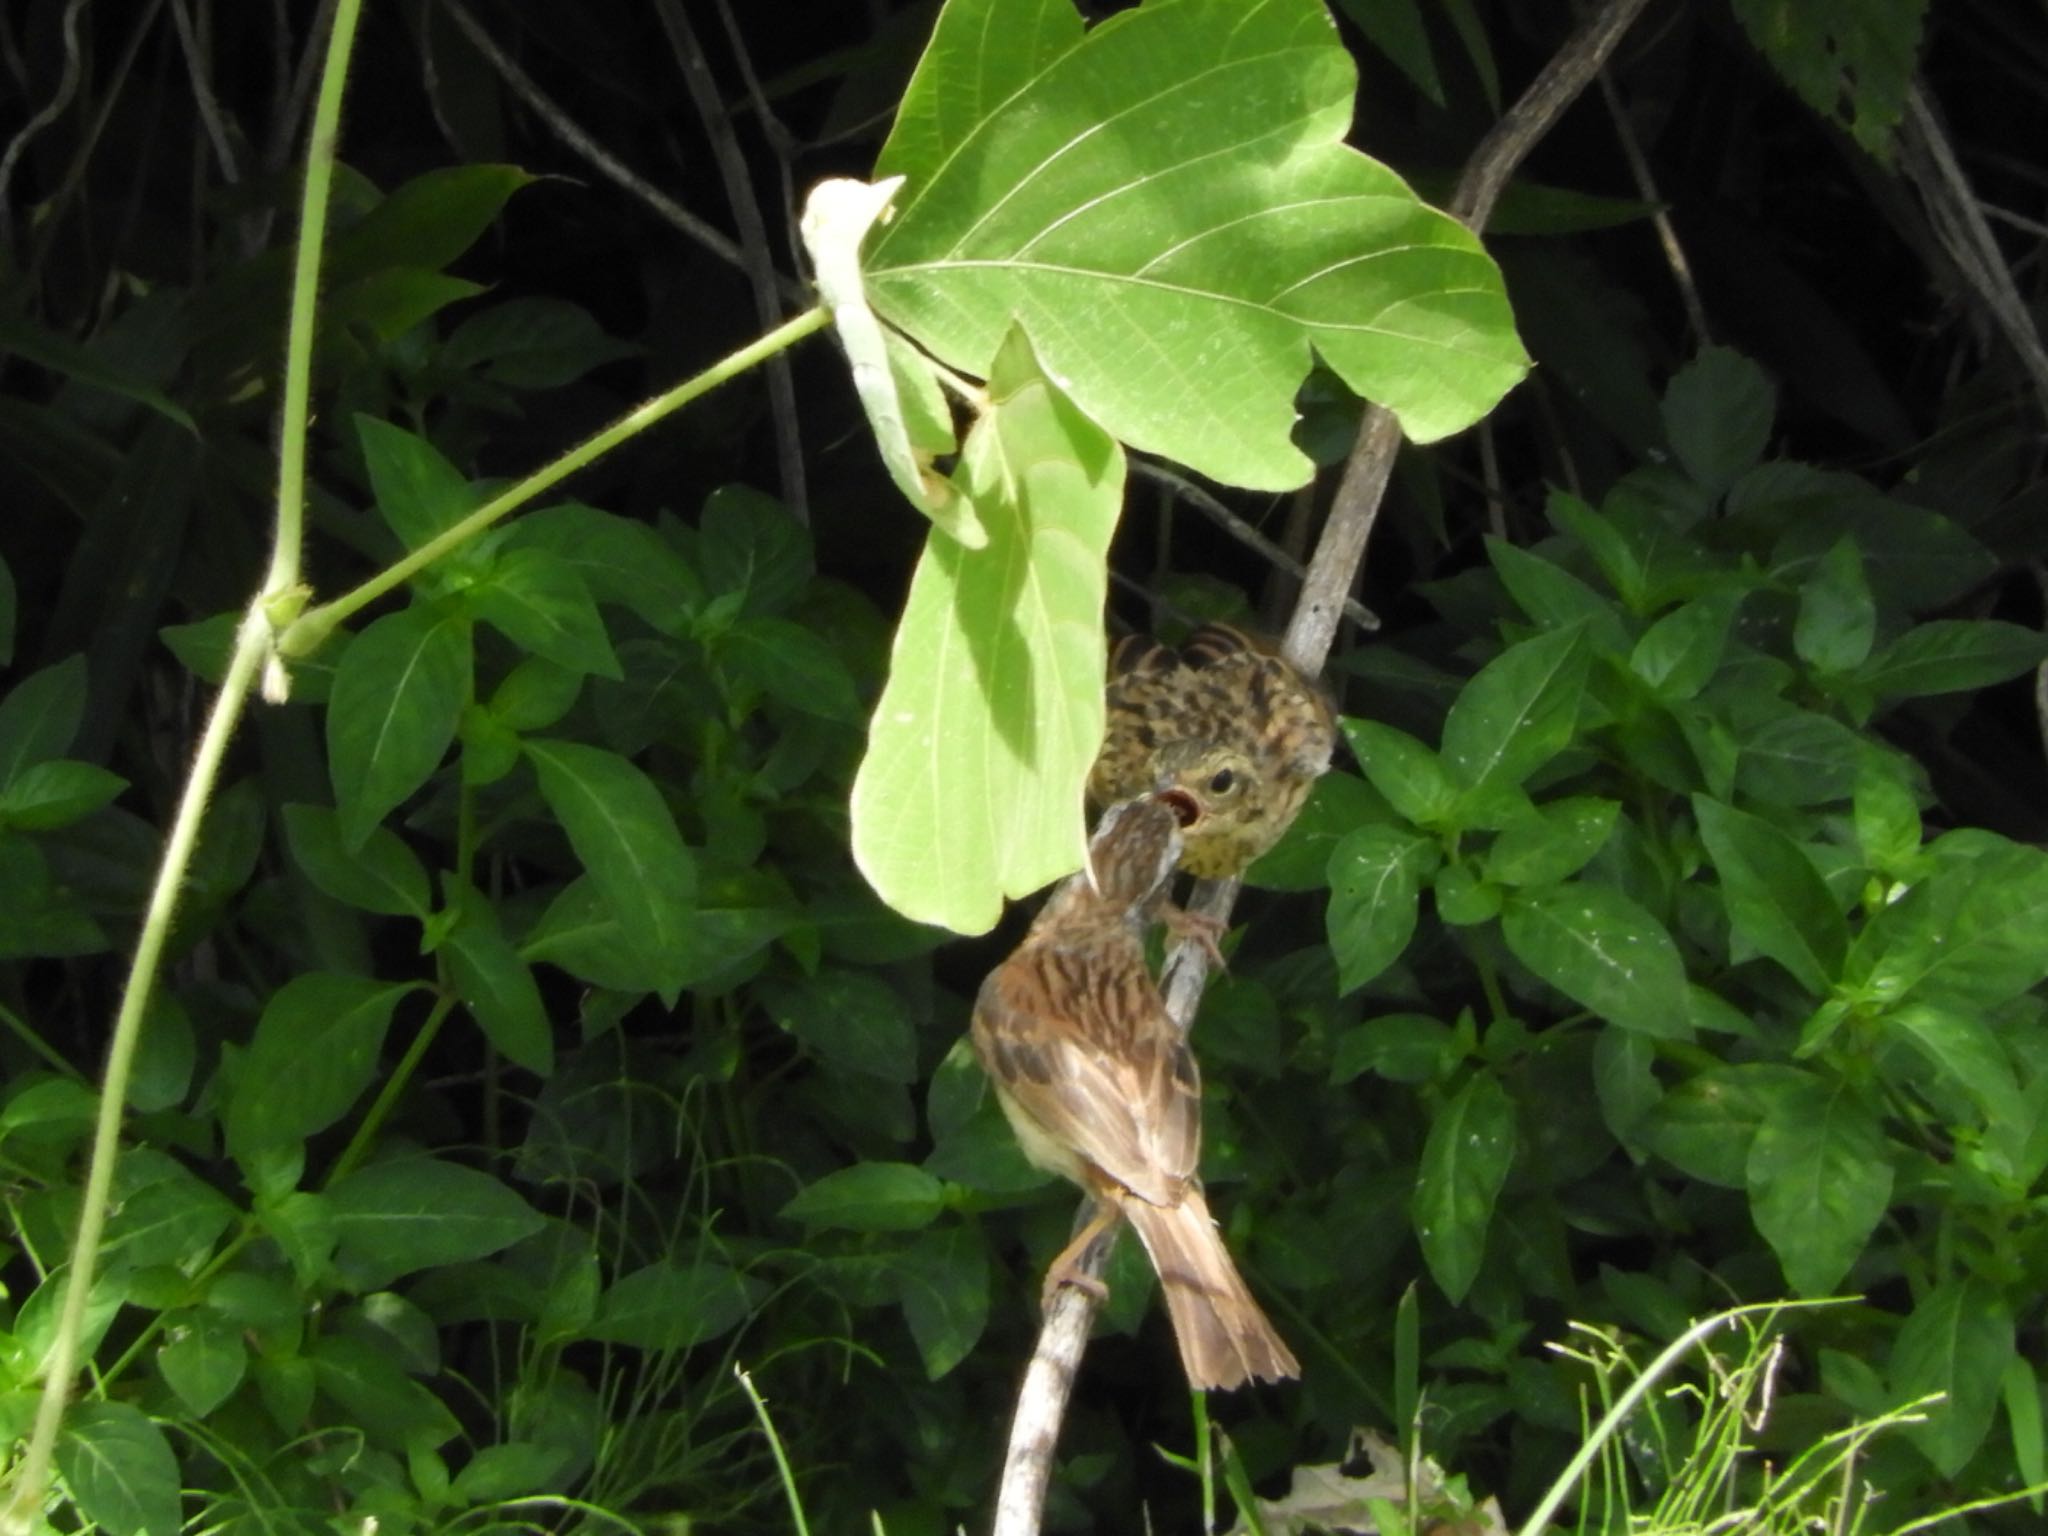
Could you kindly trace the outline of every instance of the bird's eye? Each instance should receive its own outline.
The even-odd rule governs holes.
[[[1225,768],[1217,771],[1210,780],[1208,787],[1212,793],[1220,794],[1228,792],[1235,784],[1235,775],[1231,769]]]

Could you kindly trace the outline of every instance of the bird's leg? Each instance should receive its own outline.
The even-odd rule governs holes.
[[[1219,973],[1227,971],[1227,964],[1219,946],[1219,939],[1229,930],[1226,920],[1191,911],[1169,900],[1159,906],[1158,916],[1173,943],[1191,943],[1201,950],[1213,969]]]
[[[1083,1263],[1092,1245],[1121,1220],[1121,1206],[1112,1196],[1096,1195],[1092,1213],[1073,1238],[1049,1266],[1041,1294],[1042,1309],[1049,1310],[1056,1295],[1063,1286],[1071,1285],[1091,1296],[1099,1303],[1107,1300],[1109,1290],[1101,1279],[1087,1272]]]

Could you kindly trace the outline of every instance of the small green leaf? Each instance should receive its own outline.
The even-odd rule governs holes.
[[[727,485],[713,492],[705,501],[696,548],[710,592],[744,598],[742,612],[759,616],[781,614],[793,607],[810,586],[816,570],[809,533],[781,502],[745,485]]]
[[[765,693],[792,708],[829,719],[857,724],[863,716],[862,706],[841,651],[811,629],[785,619],[769,617],[741,617],[717,638],[717,653],[724,662],[756,683]]]
[[[1337,958],[1339,993],[1350,993],[1380,974],[1404,952],[1417,927],[1420,883],[1437,854],[1434,842],[1394,826],[1370,825],[1358,829],[1338,843],[1329,858],[1328,881],[1331,892],[1326,921],[1330,945]]]
[[[1418,826],[1434,827],[1443,822],[1456,806],[1458,795],[1437,754],[1414,737],[1376,721],[1346,718],[1342,722],[1344,733],[1369,781],[1399,814]]]
[[[545,1219],[505,1184],[486,1173],[432,1158],[411,1157],[370,1165],[344,1177],[326,1193],[341,1254],[362,1287],[375,1289],[416,1270],[487,1257],[541,1230]]]
[[[1799,806],[1828,804],[1851,796],[1865,756],[1865,745],[1855,732],[1831,717],[1796,708],[1767,721],[1744,735],[1735,783],[1742,794],[1768,804]]]
[[[1743,473],[1759,461],[1768,442],[1776,407],[1776,389],[1754,362],[1726,348],[1707,347],[1671,380],[1662,407],[1667,439],[1690,477],[1715,496],[1727,491]]]
[[[1389,821],[1393,811],[1381,795],[1357,776],[1337,769],[1320,776],[1302,809],[1278,844],[1253,864],[1244,877],[1248,885],[1263,889],[1297,891],[1324,888],[1330,855],[1337,843],[1363,823]]]
[[[1762,1084],[1766,1111],[1748,1151],[1746,1177],[1753,1219],[1775,1252],[1794,1291],[1803,1298],[1824,1295],[1841,1283],[1887,1209],[1894,1180],[1878,1118],[1850,1084],[1803,1075]]]
[[[320,1394],[339,1405],[348,1422],[357,1427],[369,1444],[388,1450],[415,1453],[453,1439],[462,1429],[452,1413],[426,1386],[408,1376],[398,1358],[385,1347],[352,1334],[320,1334],[308,1342],[306,1357],[311,1361]]]
[[[1511,952],[1535,974],[1592,1012],[1626,1028],[1657,1037],[1685,1039],[1693,1034],[1683,964],[1668,932],[1646,910],[1613,886],[1576,882],[1547,889],[1518,892],[1509,897],[1503,920],[1503,935]]]
[[[1487,851],[1484,868],[1487,879],[1506,885],[1528,886],[1551,885],[1567,879],[1589,863],[1611,837],[1619,811],[1619,802],[1587,796],[1563,798],[1537,807],[1533,815],[1509,822]]]
[[[416,605],[378,619],[352,641],[339,662],[327,713],[328,754],[345,848],[361,848],[382,818],[419,788],[444,758],[471,688],[472,650],[467,620],[455,611]]]
[[[1487,556],[1518,606],[1543,630],[1559,630],[1585,620],[1588,633],[1601,650],[1619,655],[1628,649],[1628,635],[1620,620],[1616,604],[1570,571],[1537,554],[1491,536],[1485,540]]]
[[[607,362],[640,353],[643,348],[607,336],[586,309],[558,298],[525,297],[498,303],[463,320],[441,346],[438,361],[445,368],[474,370],[490,381],[513,389],[545,390],[567,384]]]
[[[1946,1400],[1925,1407],[1926,1423],[1906,1425],[1906,1434],[1943,1476],[1951,1479],[1961,1472],[1990,1431],[2006,1369],[2015,1356],[2015,1321],[2004,1296],[1988,1281],[1975,1276],[1942,1282],[1920,1297],[1893,1343],[1889,1375],[1895,1402],[1901,1405],[1930,1393],[1941,1392]]]
[[[703,580],[676,549],[646,525],[575,502],[544,508],[522,515],[508,532],[500,552],[539,551],[580,578],[590,596],[600,603],[624,606],[663,633],[677,633],[703,605],[706,594]]]
[[[1483,1074],[1474,1076],[1433,1118],[1420,1158],[1412,1212],[1415,1229],[1430,1272],[1453,1303],[1462,1302],[1479,1271],[1488,1227],[1516,1151],[1514,1104],[1497,1079]]]
[[[2008,1056],[1990,1025],[1974,1014],[1910,1002],[1883,1015],[1875,1027],[1904,1037],[1922,1058],[1974,1100],[1988,1127],[2023,1126],[2030,1117]]]
[[[1922,828],[1917,801],[1911,788],[1893,771],[1873,765],[1861,772],[1854,788],[1854,818],[1858,842],[1866,864],[1875,871],[1889,875],[1902,873],[1921,851]]]
[[[188,1412],[202,1419],[228,1398],[243,1380],[247,1366],[247,1351],[240,1330],[220,1318],[189,1310],[166,1318],[165,1342],[156,1352],[158,1370]]]
[[[489,712],[513,733],[535,732],[555,724],[572,708],[582,693],[583,675],[540,656],[530,656],[517,664],[493,693],[488,705]]]
[[[829,1174],[806,1187],[782,1207],[783,1217],[813,1227],[869,1232],[912,1231],[929,1227],[944,1208],[944,1185],[923,1169],[903,1163],[864,1162]]]
[[[696,1259],[684,1265],[668,1259],[624,1274],[605,1291],[586,1335],[593,1339],[658,1351],[681,1350],[724,1335],[745,1321],[766,1298],[767,1290],[759,1281],[714,1260]]]
[[[1728,633],[1744,593],[1716,592],[1688,602],[1658,620],[1643,635],[1630,654],[1629,667],[1659,699],[1671,704],[1693,698],[1713,679],[1724,655]]]
[[[1329,1082],[1338,1087],[1370,1071],[1393,1082],[1418,1083],[1435,1081],[1445,1076],[1461,1057],[1457,1038],[1449,1026],[1429,1015],[1402,1013],[1370,1018],[1345,1030],[1333,1047]]]
[[[2015,1464],[2022,1484],[2037,1488],[2048,1481],[2048,1431],[2044,1431],[2041,1389],[2033,1363],[2017,1352],[2007,1361],[2000,1386],[2010,1425]],[[2029,1500],[2037,1519],[2043,1512],[2041,1494],[2035,1493]]]
[[[181,1481],[177,1459],[160,1427],[134,1406],[119,1401],[89,1400],[76,1404],[67,1415],[55,1450],[58,1473],[82,1517],[111,1536],[177,1536],[182,1527]]]
[[[1534,636],[1507,649],[1467,683],[1446,717],[1443,738],[1443,759],[1455,782],[1468,789],[1484,789],[1503,784],[1520,784],[1571,741],[1575,731],[1589,661],[1584,626]]]
[[[2048,634],[2001,620],[1936,620],[1908,630],[1856,674],[1856,682],[1882,697],[1913,697],[1986,688],[2029,671],[2048,658]]]
[[[487,1446],[478,1451],[454,1478],[449,1491],[450,1501],[458,1508],[472,1508],[542,1493],[558,1484],[570,1454],[565,1449],[520,1439]]]
[[[623,675],[595,603],[577,571],[537,549],[515,549],[504,552],[463,595],[476,613],[524,649],[572,671],[615,679]]]
[[[495,908],[474,890],[466,890],[450,902],[461,914],[438,947],[454,990],[496,1050],[521,1067],[546,1077],[554,1068],[553,1032],[529,967],[503,935]]]
[[[902,997],[880,977],[865,972],[829,967],[803,980],[766,982],[760,999],[775,1020],[835,1069],[876,1075],[892,1082],[908,1084],[918,1077],[916,1033]]]
[[[1620,525],[1567,491],[1552,489],[1546,503],[1546,515],[1552,526],[1576,539],[1589,552],[1606,580],[1631,612],[1640,612],[1646,595],[1648,580],[1646,554]]]
[[[973,1226],[962,1224],[924,1231],[893,1264],[898,1299],[930,1381],[942,1378],[966,1358],[983,1334],[989,1314],[990,1288],[987,1241]]]
[[[86,663],[83,655],[75,655],[21,679],[0,702],[0,788],[8,787],[30,765],[61,757],[73,744],[81,724],[87,696]]]
[[[1849,938],[1841,907],[1805,850],[1769,823],[1699,794],[1691,800],[1701,835],[1719,876],[1733,932],[1758,952],[1779,962],[1811,993],[1824,996],[1841,973]]]
[[[1795,651],[1808,665],[1823,673],[1845,673],[1861,665],[1869,654],[1875,632],[1876,606],[1865,574],[1859,545],[1853,538],[1844,537],[1823,556],[1801,588],[1794,632]]]
[[[35,762],[21,769],[0,790],[0,824],[33,831],[50,830],[70,825],[113,801],[126,787],[128,781],[94,764],[62,759]]]
[[[465,476],[425,439],[376,418],[358,413],[355,423],[378,511],[408,551],[419,548],[466,516],[480,503],[477,493]]]
[[[1875,1002],[1889,1003],[1913,993],[1920,1001],[1966,1008],[1989,1008],[2019,995],[2048,974],[2048,855],[1985,832],[1955,832],[1929,846],[1932,873],[1882,909],[1857,937],[1844,970],[1844,983]]]
[[[394,263],[434,269],[442,268],[467,251],[499,213],[508,197],[534,179],[514,165],[476,163],[431,170],[397,186],[355,223],[336,235],[328,259],[328,281],[338,285]]]
[[[486,291],[481,285],[425,268],[395,264],[333,288],[322,295],[322,321],[329,326],[360,328],[386,344],[393,341],[442,310]]]
[[[345,904],[376,913],[425,919],[432,900],[428,874],[418,858],[397,835],[382,827],[375,829],[357,850],[346,847],[337,814],[326,807],[295,804],[283,808],[287,840],[296,864],[318,890]]]
[[[1882,160],[1889,158],[1893,137],[1904,113],[1921,46],[1928,7],[1924,0],[1808,7],[1793,0],[1736,0],[1732,10],[1755,45],[1814,112],[1848,129],[1862,148]]]
[[[697,892],[695,863],[661,794],[642,771],[619,755],[581,743],[535,739],[525,745],[537,771],[542,792],[629,944],[652,958],[673,955],[684,947]]]
[[[384,984],[365,978],[315,973],[293,978],[271,996],[241,1065],[225,1117],[227,1145],[239,1159],[276,1144],[298,1141],[340,1120],[372,1080],[394,1008],[412,984]]]

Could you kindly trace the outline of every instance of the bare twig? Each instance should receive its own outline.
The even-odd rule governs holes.
[[[17,165],[28,144],[66,111],[77,88],[81,72],[81,59],[78,42],[78,18],[86,0],[70,0],[62,17],[63,68],[57,84],[46,104],[28,119],[0,153],[0,249],[12,249],[14,244],[13,218],[7,192]]]
[[[281,170],[292,157],[301,125],[305,119],[322,59],[325,40],[330,37],[337,0],[321,0],[320,6],[306,32],[298,63],[280,97],[265,155],[265,165],[272,173]],[[288,57],[290,43],[286,37],[278,43],[279,57]]]
[[[1639,197],[1651,207],[1651,220],[1697,342],[1702,346],[1710,344],[1712,338],[1690,266],[1674,225],[1658,193],[1652,172],[1610,74],[1603,68],[1597,79]]]
[[[451,18],[511,89],[567,147],[587,161],[594,170],[637,199],[689,239],[735,267],[746,269],[746,256],[739,245],[625,166],[555,103],[495,42],[460,0],[440,0]],[[799,304],[806,301],[805,289],[795,279],[778,275],[777,285],[783,297]]]
[[[1901,132],[1902,168],[1923,199],[1936,236],[2029,375],[2043,412],[2048,415],[2048,352],[1975,195],[1921,84],[1916,81],[1910,91]]]
[[[754,298],[758,321],[764,330],[772,329],[785,317],[778,296],[766,225],[729,114],[698,38],[678,0],[656,0],[657,12],[704,128],[740,234],[742,261]],[[786,354],[770,358],[765,369],[776,440],[783,500],[800,523],[809,524],[805,476],[792,375]]]
[[[212,84],[208,60],[184,0],[171,0],[173,21],[182,51],[185,57],[196,109],[221,170],[223,180],[231,186],[240,183],[240,170],[232,143],[226,132]]]
[[[1175,497],[1197,510],[1222,530],[1279,569],[1300,581],[1307,575],[1304,565],[1198,484],[1162,464],[1134,456],[1128,461],[1137,474],[1169,488]],[[1376,631],[1381,625],[1375,613],[1353,598],[1345,598],[1345,616],[1367,631]]]

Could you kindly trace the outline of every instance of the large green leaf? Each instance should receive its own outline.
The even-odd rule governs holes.
[[[696,896],[696,864],[658,790],[648,777],[624,758],[600,748],[568,741],[534,740],[525,743],[545,797],[628,942],[640,953],[655,958],[675,955],[684,948]]]
[[[182,1527],[179,1467],[170,1445],[158,1425],[129,1403],[89,1400],[76,1405],[67,1416],[56,1450],[57,1467],[80,1515],[110,1536],[177,1536]]]
[[[1436,843],[1397,825],[1378,824],[1358,828],[1332,849],[1327,870],[1331,895],[1325,916],[1329,945],[1338,962],[1338,987],[1348,993],[1379,975],[1403,953],[1417,926],[1420,882],[1437,861]]]
[[[361,848],[382,817],[412,794],[437,767],[446,752],[471,686],[472,649],[468,623],[460,614],[416,604],[375,621],[348,646],[338,667],[326,717],[329,763],[345,849]]]
[[[1867,1102],[1849,1084],[1803,1075],[1762,1084],[1766,1111],[1748,1151],[1746,1177],[1755,1224],[1777,1254],[1795,1293],[1807,1297],[1822,1295],[1840,1284],[1886,1210],[1894,1180],[1879,1121]]]
[[[935,529],[916,570],[852,798],[853,854],[875,890],[901,914],[968,933],[985,932],[1000,913],[1003,895],[1021,896],[1079,866],[1084,849],[1083,782],[1103,733],[1105,557],[1123,493],[1123,453],[1040,370],[1022,333],[1014,330],[992,369],[989,406],[970,435],[956,479],[974,503],[990,542],[975,552]]]
[[[1496,1077],[1477,1075],[1433,1119],[1419,1164],[1412,1214],[1421,1249],[1433,1275],[1453,1303],[1461,1302],[1479,1271],[1487,1229],[1515,1152],[1514,1104]]]
[[[487,1173],[431,1158],[415,1157],[374,1164],[346,1176],[328,1192],[334,1228],[350,1270],[368,1289],[419,1269],[485,1257],[541,1230],[545,1219],[509,1187]]]
[[[1890,1377],[1897,1400],[1903,1403],[1937,1391],[1946,1399],[1925,1409],[1926,1422],[1908,1427],[1907,1434],[1945,1478],[1958,1475],[1988,1434],[1999,1399],[2002,1379],[2015,1347],[2014,1319],[2005,1298],[1986,1280],[1974,1276],[1942,1283],[1922,1297],[1899,1332],[1892,1350]]]
[[[1840,908],[1810,857],[1792,839],[1767,822],[1700,794],[1691,800],[1703,840],[1719,874],[1728,915],[1735,933],[1760,953],[1778,961],[1812,993],[1823,996],[1839,974],[1848,945],[1848,929]]]
[[[350,1108],[371,1080],[394,1009],[411,984],[387,984],[357,977],[312,973],[293,978],[273,995],[259,1020],[224,1117],[228,1147],[240,1157],[280,1143],[295,1142],[333,1124]]]
[[[1513,955],[1540,977],[1584,1007],[1624,1027],[1658,1037],[1689,1038],[1692,1031],[1683,964],[1668,932],[1642,907],[1613,886],[1574,882],[1547,889],[1515,893],[1508,898],[1502,932]]]
[[[1455,782],[1473,790],[1520,783],[1567,745],[1574,734],[1590,659],[1583,625],[1540,634],[1508,648],[1467,683],[1445,719],[1442,758]]]
[[[585,1331],[590,1338],[655,1350],[678,1350],[724,1334],[746,1319],[763,1298],[765,1287],[742,1273],[713,1260],[698,1259],[684,1266],[668,1259],[625,1274],[605,1292],[596,1316]]]
[[[863,264],[873,308],[949,365],[985,376],[1013,320],[1029,333],[1048,372],[1121,441],[1170,456],[1228,483],[1281,490],[1307,481],[1312,463],[1291,441],[1295,398],[1314,348],[1360,395],[1386,403],[1419,442],[1462,429],[1485,413],[1527,368],[1496,268],[1464,226],[1423,204],[1393,172],[1341,143],[1352,122],[1356,70],[1320,0],[1181,0],[1123,12],[1085,31],[1069,0],[949,0],[909,87],[875,174],[908,178]]]

